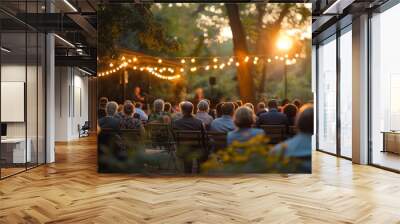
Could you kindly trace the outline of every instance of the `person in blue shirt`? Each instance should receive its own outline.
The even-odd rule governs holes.
[[[305,104],[300,110],[297,117],[296,121],[296,125],[298,132],[295,136],[285,141],[280,144],[275,146],[271,153],[277,153],[282,154],[286,157],[297,160],[300,164],[295,168],[294,172],[309,173],[311,172],[311,158],[312,148],[313,122],[313,106],[310,104]]]
[[[234,108],[234,104],[230,102],[226,102],[222,104],[221,109],[221,117],[218,118],[213,121],[212,122],[210,128],[211,131],[221,132],[226,133],[234,130],[235,126],[233,120]]]
[[[254,113],[249,107],[245,106],[240,106],[236,111],[234,117],[234,124],[236,125],[237,129],[228,133],[227,138],[227,144],[229,145],[233,143],[234,141],[245,142],[258,135],[264,135],[264,131],[261,129],[256,128],[252,128],[253,123],[254,125],[255,119],[255,115]]]
[[[140,116],[140,120],[142,121],[146,121],[148,120],[148,116],[145,112],[144,110],[143,112],[142,105],[143,107],[142,103],[138,102],[136,102],[135,105],[135,113],[139,115]]]

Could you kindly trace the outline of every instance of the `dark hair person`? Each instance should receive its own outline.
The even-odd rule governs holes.
[[[295,99],[294,101],[293,99],[293,103],[299,110],[301,108],[302,104],[302,103],[299,99]]]
[[[106,106],[108,102],[108,98],[106,97],[100,97],[99,101],[98,114],[97,113],[98,119],[104,118],[103,117],[107,116],[106,111]]]
[[[261,129],[256,128],[252,128],[252,127],[255,122],[255,117],[256,117],[254,113],[250,108],[246,106],[242,106],[237,109],[234,115],[234,124],[236,125],[237,129],[228,133],[227,137],[227,141],[228,145],[234,142],[234,141],[245,142],[258,135],[264,135],[264,131]]]
[[[205,130],[203,122],[193,116],[194,105],[191,102],[185,101],[180,104],[180,108],[183,115],[182,117],[174,121],[173,121],[172,125],[173,129],[177,130],[192,131],[201,131],[203,134]],[[185,173],[191,173],[193,169],[193,153],[196,152],[199,156],[197,159],[201,162],[205,160],[208,154],[196,146],[196,148],[182,149],[183,150],[178,149],[180,156],[183,160],[184,169]]]
[[[167,114],[171,114],[172,110],[172,106],[171,103],[167,102],[166,102],[164,106],[164,112],[169,113]]]
[[[284,170],[281,172],[292,172],[311,173],[311,161],[312,141],[314,116],[313,112],[314,110],[312,104],[304,104],[299,111],[296,120],[296,125],[298,132],[295,136],[276,146],[272,151],[272,153],[283,153],[287,157],[294,160],[298,163],[298,167],[292,168],[295,170]]]
[[[236,102],[235,102],[238,106],[239,107],[243,106],[243,104],[242,100],[236,100]]]
[[[133,116],[135,111],[135,106],[129,101],[130,102],[125,102],[123,109],[124,114],[121,120],[120,127],[122,129],[140,129],[142,128],[142,124],[141,121]]]
[[[285,114],[282,113],[278,111],[278,104],[276,100],[272,99],[268,102],[268,112],[260,114],[257,120],[256,126],[259,127],[262,125],[287,125],[288,123],[288,119]]]
[[[287,116],[288,120],[288,125],[293,126],[295,123],[297,113],[298,109],[294,104],[287,104],[287,105],[283,107],[283,113]]]
[[[233,117],[234,111],[234,104],[230,102],[225,102],[227,103],[223,103],[221,107],[221,111],[222,115],[213,121],[211,124],[210,130],[213,131],[226,133],[235,129],[235,124],[234,126],[232,115]]]
[[[221,102],[217,104],[216,107],[216,117],[218,118],[222,116],[222,109],[221,109],[223,104],[225,104]]]

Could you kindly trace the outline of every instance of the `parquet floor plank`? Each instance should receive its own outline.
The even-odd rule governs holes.
[[[313,153],[313,175],[283,175],[275,174],[253,175],[241,175],[234,177],[150,177],[124,174],[97,174],[96,141],[92,136],[75,142],[57,144],[56,153],[57,163],[42,166],[10,178],[0,181],[0,223],[174,223],[375,223],[400,223],[400,175],[368,166],[355,165],[348,161],[318,152]]]

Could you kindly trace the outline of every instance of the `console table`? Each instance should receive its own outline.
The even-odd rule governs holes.
[[[32,143],[30,138],[27,139],[23,138],[8,138],[4,139],[1,139],[1,159],[5,161],[6,164],[24,164],[27,162],[31,162],[31,158],[32,156],[31,151],[31,147]],[[27,147],[24,146],[27,145]],[[25,150],[26,147],[26,152]]]
[[[398,154],[400,154],[400,132],[398,131],[385,131],[380,133],[384,134],[383,135],[383,151],[381,152],[390,152]]]

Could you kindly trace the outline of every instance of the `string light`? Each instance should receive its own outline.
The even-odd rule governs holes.
[[[212,59],[213,64],[199,65],[195,65],[196,61],[196,58],[203,58],[205,59],[210,57],[193,57],[189,58],[190,62],[194,64],[186,70],[194,72],[203,68],[205,72],[211,69],[223,69],[228,66],[234,65],[239,68],[241,62],[239,62],[235,56],[226,57],[222,56],[223,57],[211,57]],[[177,71],[183,73],[186,69],[181,67],[176,70],[172,67],[143,66],[141,67],[135,66],[130,67],[135,70],[145,71],[151,73],[157,77],[164,79],[169,80],[175,79],[181,77],[181,74],[176,74],[173,76],[165,76],[161,73],[167,72],[173,74]],[[248,63],[252,58],[252,63],[255,65],[262,61],[272,63],[273,59],[284,62],[287,65],[291,65],[296,64],[297,60],[295,59],[300,57],[300,53],[295,53],[291,59],[288,54],[280,55],[276,55],[272,58],[268,58],[264,56],[254,56],[248,55],[244,57],[243,63]],[[97,73],[99,77],[103,77],[115,73],[128,66],[128,64],[134,62],[138,62],[140,58],[136,57],[131,58],[127,59],[123,56],[121,58],[122,62],[118,65],[113,62],[108,64],[111,69]],[[180,58],[178,57],[181,64],[185,64],[188,58]],[[155,60],[157,60],[158,64],[163,64],[163,58],[159,58]],[[218,66],[217,62],[221,62]]]

